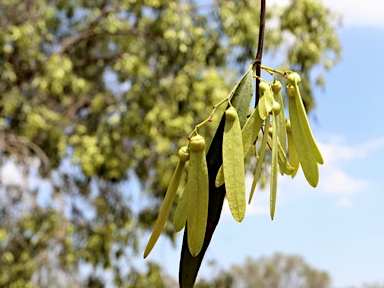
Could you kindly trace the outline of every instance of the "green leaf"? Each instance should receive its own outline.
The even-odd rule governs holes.
[[[242,137],[240,123],[236,113],[235,114],[236,117],[233,120],[226,117],[223,140],[223,169],[226,186],[226,192],[229,205],[232,215],[236,221],[241,222],[244,218],[246,207],[245,182],[244,169],[244,159]],[[227,110],[226,114],[228,114]]]
[[[238,114],[241,128],[243,127],[247,119],[250,103],[253,94],[254,86],[252,64],[247,71],[242,77],[234,89],[231,98],[231,102],[232,106],[236,108]]]

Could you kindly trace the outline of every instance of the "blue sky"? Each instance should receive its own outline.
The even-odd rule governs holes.
[[[314,114],[317,120],[312,122],[313,132],[320,146],[326,163],[320,167],[320,182],[316,189],[309,187],[300,171],[294,181],[285,176],[279,179],[278,194],[275,220],[271,221],[269,215],[269,190],[257,191],[242,223],[233,220],[226,206],[207,253],[200,275],[208,278],[213,270],[206,265],[209,260],[215,260],[221,268],[227,268],[233,263],[241,264],[248,255],[254,258],[279,252],[301,255],[313,266],[330,272],[335,287],[359,286],[366,282],[378,282],[384,284],[384,164],[384,77],[380,77],[384,64],[383,48],[384,44],[384,0],[366,0],[360,5],[353,6],[350,1],[325,1],[328,6],[343,15],[343,26],[339,32],[343,48],[343,60],[326,75],[326,91],[317,91],[317,109]],[[167,240],[161,239],[148,259],[161,261],[171,275],[177,279],[181,238],[181,232],[175,248]],[[252,180],[247,178],[248,192]]]

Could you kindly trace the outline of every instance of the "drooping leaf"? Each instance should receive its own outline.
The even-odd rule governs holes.
[[[232,106],[236,108],[238,115],[241,127],[243,127],[246,121],[249,109],[250,103],[253,93],[254,88],[253,79],[253,75],[252,64],[247,71],[242,77],[236,86],[231,97],[231,102]]]

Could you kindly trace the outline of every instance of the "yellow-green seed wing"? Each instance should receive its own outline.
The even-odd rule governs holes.
[[[198,152],[191,150],[190,155],[188,175],[187,191],[187,233],[188,245],[191,255],[194,257],[198,255],[203,245],[205,235],[208,212],[208,195],[209,191],[208,182],[208,172],[204,149]]]
[[[306,128],[302,124],[295,98],[295,97],[289,96],[289,111],[290,117],[292,138],[295,145],[297,154],[305,176],[308,182],[311,186],[316,187],[318,183],[319,177],[318,164],[315,157],[313,156],[312,143],[308,138],[308,134]],[[291,86],[286,88],[289,89],[295,89]],[[292,90],[288,92],[288,93],[292,93]]]
[[[280,169],[280,171],[284,174],[288,175],[292,175],[294,173],[294,169],[287,160],[286,154],[280,142],[278,142],[278,162]]]
[[[305,133],[306,138],[309,146],[311,150],[309,151],[315,159],[317,163],[322,164],[324,163],[323,158],[314,138],[308,121],[307,116],[298,85],[301,81],[300,77],[297,73],[293,72],[288,77],[288,81],[289,85],[293,87],[294,92],[291,92],[294,96],[297,108],[298,116],[302,129]]]
[[[277,189],[278,169],[278,125],[276,125],[277,121],[276,114],[274,110],[272,112],[273,121],[272,130],[272,166],[271,170],[270,187],[270,212],[271,218],[273,221],[274,217],[276,202]]]
[[[243,153],[244,157],[245,157],[255,141],[264,121],[264,120],[261,119],[258,111],[258,107],[256,107],[251,114],[244,126],[241,132],[242,132]],[[224,184],[225,182],[224,178],[223,167],[221,166],[217,174],[215,182],[215,186],[218,187]]]
[[[286,124],[285,122],[286,120],[284,108],[284,101],[282,96],[281,87],[281,83],[278,81],[276,81],[272,83],[272,89],[274,93],[274,99],[280,104],[281,110],[279,114],[277,115],[275,124],[277,125],[279,143],[281,144],[282,149],[283,149],[285,153],[287,148],[286,137]]]
[[[310,127],[309,124],[306,114],[305,108],[303,104],[299,89],[297,83],[294,86],[296,94],[295,98],[296,104],[298,111],[298,115],[300,122],[303,127],[303,130],[306,132],[308,141],[309,141],[311,149],[311,153],[314,157],[317,163],[322,164],[324,163],[323,158],[315,140]]]
[[[180,197],[180,198],[175,210],[173,221],[175,231],[178,232],[182,230],[185,226],[187,219],[186,208],[188,196],[187,195],[187,186],[186,186]]]
[[[226,117],[223,139],[223,169],[226,188],[226,194],[231,212],[235,220],[239,222],[243,220],[245,214],[246,206],[245,184],[244,169],[244,160],[242,136],[239,119],[235,113],[236,116],[233,120]]]
[[[269,115],[266,119],[264,132],[263,135],[260,151],[260,153],[256,167],[254,177],[248,202],[250,203],[252,199],[256,186],[258,180],[260,175],[263,159],[264,159],[265,151],[267,145],[268,135],[268,131],[270,123],[270,119]]]
[[[159,237],[164,227],[166,222],[176,194],[181,178],[183,170],[186,163],[180,160],[173,175],[165,196],[164,201],[161,207],[156,223],[145,250],[144,254],[144,258],[146,258],[153,248]]]
[[[291,127],[290,120],[287,120],[286,123],[288,124],[286,124],[288,144],[288,156],[290,165],[292,166],[294,170],[292,174],[291,175],[292,178],[294,178],[298,171],[300,164],[299,157],[297,153],[295,145],[291,131]]]
[[[259,87],[260,95],[258,104],[259,108],[259,114],[261,118],[261,119],[265,120],[269,115],[272,110],[274,100],[273,99],[271,88],[268,83],[261,81],[259,85]]]

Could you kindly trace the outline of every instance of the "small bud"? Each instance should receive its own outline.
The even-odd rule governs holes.
[[[301,78],[299,74],[295,72],[293,72],[289,74],[287,80],[288,78],[288,81],[290,85],[294,85],[296,82],[297,86],[301,81]]]
[[[189,156],[190,156],[189,150],[187,150],[187,146],[184,146],[179,149],[178,154],[180,161],[185,163],[186,162],[189,160]]]
[[[190,150],[194,152],[199,152],[205,149],[205,138],[200,135],[195,135],[197,136],[193,136],[190,140]]]
[[[282,86],[280,81],[274,81],[271,86],[272,86],[272,90],[274,94],[275,94],[279,93],[282,87]]]
[[[274,111],[275,115],[278,115],[280,113],[281,109],[281,106],[276,100],[273,104],[273,113]]]
[[[260,92],[264,92],[270,89],[270,85],[267,83],[263,81],[260,81],[259,87],[260,91]]]
[[[290,120],[286,119],[286,131],[289,132],[291,131],[291,125]]]
[[[227,121],[233,122],[238,116],[237,115],[236,109],[233,107],[231,107],[229,108],[225,111],[226,122]]]

